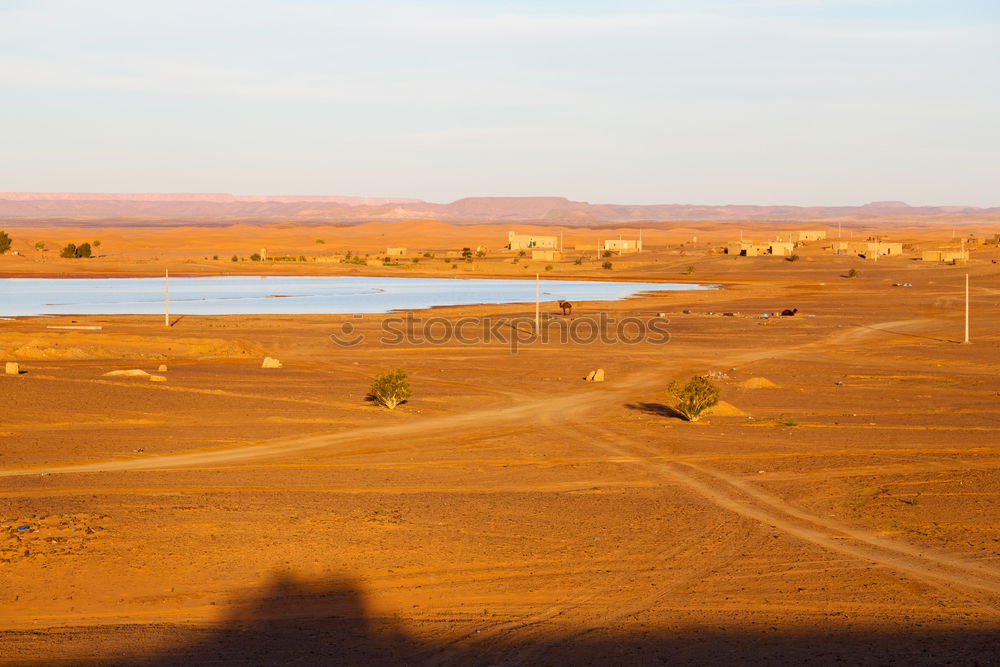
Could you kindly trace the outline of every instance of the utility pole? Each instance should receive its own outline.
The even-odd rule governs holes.
[[[540,333],[540,277],[538,273],[536,273],[536,290],[535,313],[535,332],[536,338]]]
[[[970,343],[969,328],[969,274],[966,274],[965,279],[965,319],[964,338],[963,343],[966,344]]]
[[[164,318],[165,327],[170,327],[169,316],[169,270],[165,268],[165,311]]]

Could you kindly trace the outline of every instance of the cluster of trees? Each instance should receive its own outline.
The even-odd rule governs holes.
[[[72,243],[67,244],[60,252],[60,257],[67,258],[88,258],[92,256],[92,247],[90,243],[85,242],[77,246],[76,244]]]
[[[6,252],[10,249],[12,241],[11,237],[4,231],[0,231],[0,255]]]

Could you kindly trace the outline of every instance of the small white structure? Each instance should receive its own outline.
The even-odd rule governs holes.
[[[603,247],[604,250],[614,252],[619,254],[639,252],[642,250],[642,243],[641,239],[619,239],[604,240]]]
[[[554,236],[539,236],[528,234],[518,234],[511,230],[508,234],[508,241],[507,248],[511,250],[528,250],[536,248],[543,249],[552,249],[554,250],[558,248],[558,237]]]
[[[402,256],[406,254],[407,248],[403,247],[390,247],[386,249],[385,254],[387,256]]]

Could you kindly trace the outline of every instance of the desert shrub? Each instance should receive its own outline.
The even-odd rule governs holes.
[[[101,241],[99,240],[94,240],[91,244],[95,249],[100,247],[101,245]]]
[[[847,272],[846,277],[850,278],[854,278],[858,276],[858,271],[854,268],[852,268]]]
[[[582,265],[583,263],[583,258],[577,258],[574,263],[576,265]]]
[[[451,265],[452,270],[453,269],[457,269],[457,264],[453,263]]]
[[[10,249],[12,241],[11,237],[4,231],[0,231],[0,255],[6,252]]]
[[[614,267],[613,266],[612,262],[606,261],[602,263],[602,268],[606,270],[610,270]]]
[[[605,258],[612,257],[613,254],[611,250],[604,250],[601,254],[601,256]]]
[[[39,251],[45,251],[46,247],[45,243],[41,241],[34,243],[34,245],[35,249]]]
[[[482,249],[477,249],[476,253],[475,251],[475,256],[479,258],[483,258],[486,257],[486,251]]]
[[[512,260],[513,265],[514,264],[518,264],[520,262],[520,258],[516,257]]]
[[[237,255],[233,255],[231,258],[231,262],[238,262],[239,260],[238,256]]]
[[[677,399],[676,411],[689,421],[698,421],[705,410],[717,404],[719,400],[720,390],[711,380],[700,376],[694,376],[682,387],[674,380],[667,386],[667,392]]]
[[[423,255],[423,257],[428,258],[433,258],[434,256],[434,254],[430,252],[424,252]]]
[[[77,247],[75,256],[79,258],[88,258],[92,256],[91,244],[85,242]]]
[[[473,251],[468,247],[464,247],[461,252],[462,257],[467,260],[471,260],[473,256]]]
[[[262,259],[260,254],[258,253],[254,253],[250,256],[250,260],[254,262],[258,262]]]
[[[787,261],[792,262],[799,261],[800,257],[798,254],[792,254],[786,258]]]
[[[690,267],[689,265],[685,271],[686,274],[690,275],[694,273],[695,272],[695,268],[692,264]]]
[[[307,261],[305,256],[300,255],[298,258],[298,261],[301,262],[305,262]]]
[[[545,270],[548,271],[552,271],[553,269],[553,265],[550,264],[545,266]]]
[[[525,250],[521,250],[518,252],[518,256],[521,257],[526,257],[527,254]]]
[[[420,259],[421,258],[413,258],[412,262],[415,263],[413,264],[419,263]]]
[[[394,409],[412,395],[412,390],[407,378],[407,374],[405,370],[397,368],[393,370],[375,377],[369,391],[368,398],[377,404],[385,407],[390,410]]]
[[[60,257],[65,258],[72,258],[76,257],[77,246],[73,243],[68,243],[60,252]]]
[[[325,244],[325,240],[323,239],[317,239],[314,241],[318,244]]]
[[[213,255],[212,259],[214,260],[218,260],[219,258],[219,256],[217,255]]]

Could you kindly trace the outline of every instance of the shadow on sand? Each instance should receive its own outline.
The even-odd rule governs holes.
[[[639,411],[658,416],[686,420],[682,413],[667,405],[659,403],[640,402],[627,404],[624,406],[628,409]]]
[[[534,625],[521,637],[516,627],[477,641],[476,625],[484,631],[517,619],[465,616],[454,629],[449,619],[427,620],[424,629],[441,638],[439,643],[421,642],[403,632],[397,619],[369,615],[362,593],[354,583],[344,579],[315,583],[282,576],[275,579],[258,598],[236,604],[218,625],[194,629],[177,626],[145,627],[133,640],[131,649],[141,651],[142,644],[162,646],[159,655],[103,656],[86,664],[177,666],[204,665],[409,665],[451,664],[636,665],[862,664],[866,665],[997,664],[1000,632],[951,630],[938,632],[914,626],[894,632],[878,633],[851,628],[832,619],[816,619],[825,632],[797,632],[781,629],[762,618],[750,626],[742,613],[743,625],[721,626],[718,621],[707,623],[677,622],[678,630],[664,631],[637,621],[631,634],[622,634],[621,625],[541,637]]]

